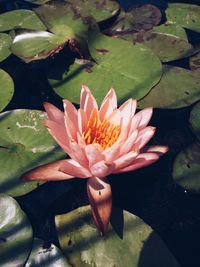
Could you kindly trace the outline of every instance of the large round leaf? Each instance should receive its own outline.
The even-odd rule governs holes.
[[[174,36],[181,38],[183,40],[188,41],[187,35],[185,29],[178,25],[164,24],[160,24],[162,25],[156,26],[152,29],[152,32],[156,32],[163,33]]]
[[[197,53],[191,57],[190,58],[189,62],[190,68],[191,70],[196,71],[200,71],[200,52]]]
[[[146,266],[151,267],[155,266],[170,267],[180,266],[179,265],[157,234],[146,224],[139,218],[134,215],[124,211],[124,213],[115,211],[115,218],[114,222],[115,226],[114,230],[110,227],[104,238],[100,235],[92,221],[90,206],[85,206],[66,214],[56,216],[56,225],[60,244],[71,264],[75,267],[87,267],[91,266],[100,267],[133,267]],[[116,230],[122,238],[114,231]]]
[[[5,70],[0,69],[0,111],[2,111],[8,104],[12,98],[14,93],[14,84],[12,79],[9,75],[9,74],[4,71]]]
[[[46,114],[44,112],[32,110],[13,110],[1,114],[0,117],[0,164],[1,168],[0,177],[0,192],[5,192],[13,196],[22,195],[38,187],[38,182],[25,182],[20,179],[21,174],[28,170],[39,165],[53,161],[62,157],[66,154],[59,148],[46,129],[43,124],[44,119],[46,118]]]
[[[0,194],[0,215],[1,213],[0,220],[0,266],[5,267],[12,267],[16,266],[19,267],[23,267],[27,257],[31,248],[32,238],[32,229],[31,225],[24,212],[20,208],[17,202],[12,198],[3,194]]]
[[[1,43],[0,50],[0,61],[3,61],[5,59],[11,54],[10,47],[12,43],[12,39],[11,38],[8,34],[0,33],[0,45]]]
[[[63,47],[67,41],[64,37],[58,36],[55,35],[45,31],[28,31],[20,34],[15,37],[12,45],[11,48],[12,53],[24,60],[26,62],[31,62],[29,61],[44,59],[53,54],[56,53],[63,48]]]
[[[194,133],[200,142],[200,102],[198,102],[193,108],[190,114],[190,116],[189,120],[191,128]]]
[[[170,66],[164,66],[164,70],[163,75],[159,83],[151,90],[149,94],[139,101],[138,106],[140,108],[148,107],[151,106],[157,108],[180,108],[188,106],[195,102],[199,100],[200,96],[200,78],[199,74],[182,68]]]
[[[182,3],[169,3],[166,11],[167,23],[172,24],[176,24],[181,26],[185,28],[200,32],[200,6]]]
[[[192,191],[196,193],[200,193],[200,143],[195,143],[188,147],[178,154],[174,162],[173,169],[173,177],[176,182],[180,185],[188,190]]]
[[[25,267],[44,267],[42,266],[49,267],[68,267],[72,266],[68,264],[67,261],[67,260],[61,251],[56,246],[52,244],[47,248],[45,248],[43,240],[36,238],[34,238],[32,250],[27,262],[26,263]]]
[[[22,10],[16,10],[7,12],[0,15],[0,31],[6,31],[18,28],[21,29],[43,30],[45,30],[46,29],[44,25],[34,12],[30,10],[26,10],[20,9]]]

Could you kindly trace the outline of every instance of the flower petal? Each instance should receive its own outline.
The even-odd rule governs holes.
[[[115,170],[124,168],[131,164],[133,161],[138,156],[138,152],[136,151],[132,151],[120,157],[113,162],[113,167]]]
[[[68,160],[63,161],[60,166],[59,170],[69,175],[71,175],[75,177],[82,178],[87,178],[92,176],[89,170],[80,165],[79,163],[74,160],[70,159],[66,159]]]
[[[38,180],[45,181],[49,181],[64,180],[73,178],[75,177],[65,173],[59,171],[60,165],[66,160],[60,160],[52,163],[46,164],[35,168],[23,174],[21,178],[27,181]]]
[[[107,118],[110,123],[114,125],[119,126],[121,123],[121,114],[119,110],[117,109],[115,110],[110,114],[108,118]]]
[[[90,170],[93,176],[101,177],[105,177],[111,173],[112,171],[112,164],[107,163],[107,162],[103,160],[101,161],[100,161],[96,163],[90,167]]]
[[[65,99],[66,100],[63,100],[65,115],[67,115],[70,121],[73,122],[74,128],[75,126],[76,131],[78,131],[78,114],[77,110],[71,102]]]
[[[77,131],[76,127],[73,122],[73,121],[70,120],[69,116],[65,114],[65,117],[64,118],[66,131],[70,139],[72,139],[77,142]]]
[[[141,115],[141,120],[139,126],[140,130],[141,129],[145,128],[148,124],[152,116],[153,112],[153,108],[146,108],[138,112],[135,116],[137,116]]]
[[[143,147],[148,143],[155,133],[156,129],[157,128],[149,126],[145,128],[140,131],[136,140],[132,148],[134,150],[139,150]]]
[[[45,102],[44,105],[45,110],[47,113],[49,120],[51,120],[58,123],[60,125],[64,127],[64,112],[63,112],[53,105],[47,102]]]
[[[105,157],[105,159],[107,163],[111,163],[116,159],[120,152],[121,147],[124,142],[125,141],[121,138],[118,138],[118,139],[113,145],[102,152],[102,153]]]
[[[132,135],[131,133],[130,135],[125,141],[122,145],[120,149],[120,156],[126,154],[124,153],[128,153],[130,151],[134,144],[138,135],[138,131],[136,129],[133,133],[132,131]]]
[[[93,177],[88,179],[87,184],[87,189],[88,199],[89,199],[92,211],[93,218],[96,225],[99,230],[102,234],[103,235],[106,233],[110,219],[112,208],[112,193],[110,184],[108,183],[106,178],[102,179],[95,177]]]
[[[86,130],[87,126],[88,119],[87,118],[85,111],[83,109],[79,109],[78,112],[78,124],[79,132],[82,133]]]
[[[85,147],[86,158],[87,157],[89,161],[89,167],[90,167],[100,161],[104,160],[105,158],[101,151],[99,150],[97,146],[93,144],[90,144]]]
[[[112,111],[116,109],[117,107],[117,99],[115,91],[112,87],[108,92],[103,101],[102,102],[100,109],[101,110],[103,110],[105,105],[109,102],[110,108],[111,106]]]
[[[56,141],[62,148],[68,155],[70,153],[69,140],[68,136],[64,127],[61,126],[55,122],[50,120],[46,120],[45,123],[45,125],[48,129],[50,133]]]
[[[113,173],[122,173],[131,171],[136,170],[140,168],[146,167],[147,166],[153,163],[158,160],[160,156],[156,153],[142,153],[137,156],[137,157],[130,165],[124,168],[115,170]]]
[[[81,95],[80,104],[80,108],[84,110],[88,118],[89,118],[91,112],[94,108],[98,110],[98,106],[96,101],[88,87],[84,85],[82,85]]]
[[[81,148],[76,142],[72,141],[70,141],[70,157],[76,161],[81,165],[82,165],[82,166],[87,168],[88,166],[88,160],[85,154],[84,149]]]

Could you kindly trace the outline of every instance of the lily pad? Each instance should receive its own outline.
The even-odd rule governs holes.
[[[193,108],[190,114],[190,116],[189,120],[191,128],[194,134],[195,134],[199,141],[200,141],[200,102],[198,102]]]
[[[95,20],[99,23],[111,18],[117,14],[119,12],[120,8],[119,4],[114,0],[101,0],[97,1],[91,0],[68,0],[68,4],[69,2],[72,6],[72,9],[74,9],[76,13],[79,12],[84,14],[86,10],[90,15],[94,17]]]
[[[46,29],[44,25],[38,17],[34,12],[30,10],[20,9],[21,10],[16,10],[7,12],[0,15],[0,31],[6,31],[14,29],[25,29],[40,30],[44,30]]]
[[[200,143],[195,143],[185,149],[181,152],[179,153],[175,159],[173,166],[173,177],[176,182],[177,183],[188,190],[196,193],[200,193],[200,178],[199,174],[200,172]]]
[[[70,66],[69,70],[64,73],[61,79],[59,78],[54,78],[53,74],[49,75],[49,82],[57,94],[64,98],[66,98],[75,103],[79,103],[81,85],[87,82],[87,84],[92,91],[98,103],[101,103],[105,95],[110,88],[114,87],[118,96],[118,101],[122,102],[128,98],[132,97],[133,98],[139,99],[146,95],[153,86],[159,81],[161,74],[161,64],[159,60],[150,49],[142,45],[133,45],[129,42],[124,40],[109,37],[99,34],[95,37],[89,39],[89,48],[92,56],[98,64],[91,65],[90,63],[85,65],[75,63],[74,65]]]
[[[192,45],[188,42],[176,36],[166,33],[149,31],[144,33],[133,34],[133,40],[134,42],[143,44],[148,47],[159,57],[162,62],[166,62],[174,60],[176,60],[187,57],[192,53],[193,49]]]
[[[6,112],[0,114],[0,130],[1,134],[0,139],[0,164],[1,168],[0,179],[0,192],[4,192],[10,195],[15,196],[22,195],[31,191],[39,186],[39,183],[35,182],[25,182],[20,179],[20,176],[25,172],[32,168],[61,158],[66,154],[59,148],[46,129],[43,124],[43,122],[46,117],[46,113],[34,110],[14,110]]]
[[[196,5],[181,3],[169,3],[166,11],[167,23],[170,24],[174,24],[179,25],[182,27],[193,30],[199,32],[200,32],[200,6]]]
[[[3,194],[0,194],[0,215],[1,213],[0,220],[0,266],[5,267],[12,267],[14,266],[23,267],[30,251],[32,242],[32,228],[30,223],[25,213],[21,209],[18,203],[12,198]]]
[[[200,52],[198,53],[197,53],[191,57],[190,57],[189,61],[190,69],[194,71],[200,71]]]
[[[35,4],[41,5],[46,3],[50,1],[51,0],[26,0],[24,1],[29,2]]]
[[[138,106],[140,108],[148,107],[151,106],[155,108],[165,108],[169,109],[182,108],[190,105],[194,103],[199,100],[200,96],[200,78],[199,74],[182,68],[171,66],[163,66],[163,75],[159,83],[151,90],[149,94],[139,101]]]
[[[5,59],[11,54],[10,47],[12,43],[12,39],[11,38],[8,34],[0,33],[0,61],[3,61]]]
[[[188,41],[187,35],[185,29],[182,27],[178,25],[162,24],[163,25],[155,26],[152,30],[152,32],[156,32],[163,33],[175,36],[181,38],[183,40]]]
[[[63,215],[58,215],[55,220],[60,244],[70,263],[75,267],[87,267],[91,266],[100,267],[120,267],[129,266],[133,267],[146,266],[151,267],[155,266],[170,267],[180,266],[157,234],[146,224],[138,217],[125,211],[122,213],[117,213],[120,217],[115,220],[115,228],[110,227],[104,238],[100,235],[92,221],[91,216],[91,211],[89,206],[85,206]],[[122,233],[123,237],[121,239],[115,231],[116,228]]]
[[[33,243],[33,245],[30,256],[29,257],[27,262],[26,263],[25,267],[39,267],[43,266],[48,267],[69,267],[72,266],[67,263],[67,260],[61,251],[56,246],[52,244],[48,247],[45,247],[44,241],[38,238],[34,238]]]
[[[54,34],[44,31],[28,31],[20,34],[15,37],[12,44],[11,49],[12,53],[24,60],[27,63],[31,61],[43,59],[47,58],[49,56],[59,52],[64,46],[68,40],[61,36],[58,36]]]
[[[8,73],[1,69],[0,70],[0,111],[2,111],[8,104],[12,98],[14,93],[14,84],[12,79]]]

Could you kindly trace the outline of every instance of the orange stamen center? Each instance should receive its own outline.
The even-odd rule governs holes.
[[[108,120],[104,119],[102,122],[98,122],[98,120],[96,116],[93,120],[90,119],[87,124],[87,126],[85,131],[83,134],[83,138],[86,144],[97,144],[101,145],[101,146],[104,151],[107,147],[108,148],[114,144],[118,138],[120,133],[120,126],[118,125],[111,124]]]

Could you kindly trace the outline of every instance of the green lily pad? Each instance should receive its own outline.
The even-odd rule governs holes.
[[[194,143],[179,153],[175,159],[173,166],[173,177],[176,182],[177,183],[188,190],[196,193],[200,193],[200,175],[199,177],[200,169],[200,143]]]
[[[11,48],[12,53],[19,57],[27,63],[31,61],[43,59],[60,51],[66,43],[67,41],[64,37],[60,36],[44,31],[28,31],[20,34],[15,37],[12,45]]]
[[[200,6],[196,5],[187,4],[183,3],[169,3],[166,11],[167,23],[170,24],[174,24],[179,25],[182,27],[193,30],[199,32],[200,32]]]
[[[155,266],[170,267],[180,266],[157,234],[146,224],[138,217],[125,211],[122,213],[117,213],[120,217],[115,220],[115,228],[110,227],[104,238],[100,235],[92,221],[90,206],[85,206],[63,215],[57,215],[55,219],[58,236],[61,247],[72,265],[75,267],[87,267],[91,266],[100,267],[122,267],[129,266],[133,267],[146,266],[151,267]],[[114,229],[118,229],[124,238],[120,238]]]
[[[163,33],[175,36],[181,38],[183,40],[188,41],[187,35],[185,29],[178,25],[162,24],[163,25],[155,26],[152,30],[152,32],[156,32]]]
[[[11,38],[8,34],[0,33],[0,61],[3,61],[5,59],[11,54],[10,47],[12,43],[12,39]]]
[[[199,141],[200,141],[200,102],[198,102],[193,108],[190,114],[189,123],[190,121],[190,126],[194,134],[195,134]]]
[[[0,266],[5,267],[12,267],[14,266],[23,267],[30,251],[32,242],[32,228],[30,223],[25,213],[21,209],[18,203],[11,197],[7,196],[3,194],[0,194],[0,215],[1,213],[0,220]]]
[[[33,242],[33,246],[31,252],[31,253],[26,263],[25,267],[39,267],[43,266],[48,267],[69,267],[72,266],[67,263],[67,260],[61,251],[56,246],[52,244],[47,248],[45,248],[44,243],[44,241],[38,238],[34,238]]]
[[[171,66],[163,66],[163,75],[159,83],[151,90],[149,94],[139,101],[138,106],[140,108],[148,107],[151,106],[155,108],[165,108],[169,109],[180,108],[188,106],[194,103],[199,100],[200,96],[200,78],[199,74],[182,68]]]
[[[20,9],[21,10],[16,10],[7,12],[0,15],[0,31],[6,31],[14,29],[25,29],[40,30],[44,30],[46,29],[44,25],[38,17],[34,12],[30,10]]]
[[[0,70],[0,111],[2,111],[8,104],[12,98],[14,93],[14,84],[12,79],[8,73],[1,69]]]
[[[190,69],[194,71],[200,71],[200,52],[198,53],[197,53],[191,57],[190,57],[189,61]]]
[[[26,0],[24,1],[29,2],[35,4],[41,5],[46,3],[50,1],[51,0]]]
[[[79,12],[84,14],[87,9],[87,11],[88,13],[93,16],[95,20],[99,23],[111,18],[117,14],[119,12],[120,8],[119,4],[114,0],[101,0],[97,1],[89,0],[68,0],[68,4],[69,2],[72,6],[72,8],[76,13]]]
[[[39,182],[25,182],[20,179],[20,176],[25,172],[37,166],[59,159],[65,155],[63,151],[59,148],[42,123],[46,117],[46,113],[34,110],[14,110],[6,112],[0,114],[0,130],[1,134],[0,139],[0,164],[1,168],[0,179],[0,192],[4,192],[10,195],[15,196],[22,195],[31,191],[39,186]]]
[[[101,103],[106,93],[111,87],[115,88],[118,97],[118,101],[121,102],[131,97],[139,99],[146,95],[153,86],[159,81],[161,74],[161,63],[151,50],[141,45],[132,45],[130,42],[119,39],[109,37],[102,35],[97,35],[96,38],[89,39],[89,48],[92,56],[98,64],[91,65],[90,63],[85,65],[74,63],[62,76],[62,78],[54,78],[53,74],[54,70],[52,72],[48,77],[51,85],[57,94],[64,98],[66,98],[75,103],[79,103],[80,95],[81,85],[86,83],[92,91],[98,103]]]
[[[192,45],[186,41],[185,40],[173,35],[166,33],[149,31],[149,32],[133,34],[133,40],[134,42],[143,44],[153,50],[154,53],[159,57],[162,62],[166,62],[174,60],[176,60],[187,57],[192,53],[193,49]]]

